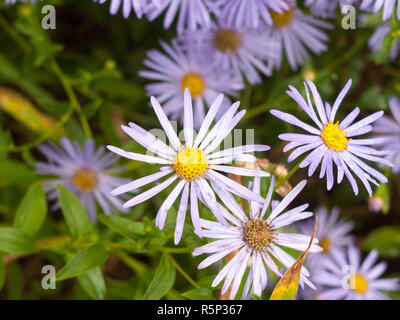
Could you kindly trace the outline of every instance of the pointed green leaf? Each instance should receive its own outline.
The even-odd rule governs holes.
[[[215,300],[215,298],[212,291],[210,289],[206,288],[198,288],[200,289],[195,289],[187,291],[183,293],[182,292],[182,296],[188,299],[193,300]]]
[[[145,234],[144,229],[145,227],[143,222],[137,222],[127,218],[116,216],[104,215],[100,215],[99,220],[104,224],[113,230],[125,237],[130,238],[136,239],[140,235]]]
[[[0,251],[7,253],[14,254],[22,254],[31,253],[35,251],[34,240],[28,235],[21,230],[16,228],[4,227],[0,227]]]
[[[0,160],[0,186],[7,184],[19,184],[24,185],[29,184],[36,179],[34,172],[24,164],[22,162],[10,160]]]
[[[142,300],[157,300],[163,297],[173,287],[175,280],[176,271],[174,266],[168,257],[164,253],[161,257],[159,265],[155,275],[145,293]]]
[[[67,263],[57,274],[56,278],[58,282],[59,281],[74,277],[81,275],[98,266],[100,266],[107,260],[108,256],[107,252],[101,244],[96,244],[96,245],[79,250]]]
[[[77,240],[81,242],[86,241],[92,241],[96,239],[96,235],[94,225],[89,218],[86,210],[81,203],[79,199],[69,190],[62,186],[58,185],[57,188],[62,211],[69,229],[73,237]]]
[[[106,286],[104,278],[100,267],[96,267],[83,274],[77,277],[78,281],[81,286],[92,299],[99,300],[104,300],[106,292]]]
[[[400,257],[400,227],[396,226],[385,226],[375,230],[368,235],[364,241],[362,245],[362,249],[369,251],[374,249],[378,250],[381,257],[388,258],[396,258]]]
[[[14,227],[19,228],[27,234],[32,236],[39,230],[43,223],[47,212],[47,208],[44,190],[41,182],[36,182],[30,187],[24,197],[21,201],[17,210],[14,220]]]

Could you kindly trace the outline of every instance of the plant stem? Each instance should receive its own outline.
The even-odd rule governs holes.
[[[134,271],[139,274],[143,274],[145,271],[147,267],[146,265],[141,262],[140,262],[127,254],[125,252],[117,250],[118,251],[113,251],[118,257],[122,261]]]
[[[50,67],[52,71],[56,74],[64,88],[66,92],[71,104],[78,115],[86,137],[90,139],[92,135],[90,127],[86,118],[82,113],[82,109],[76,96],[67,78],[57,63],[55,59],[50,60]]]
[[[30,45],[26,42],[24,38],[19,35],[18,32],[16,32],[14,27],[10,25],[6,19],[1,15],[0,16],[0,25],[7,34],[20,46],[22,50],[26,52],[30,52],[32,50],[31,49]]]
[[[298,162],[295,167],[292,168],[289,172],[283,179],[278,182],[274,189],[275,190],[276,190],[290,179],[293,175],[299,168],[303,160],[302,160]]]
[[[167,256],[169,258],[176,268],[186,280],[196,288],[199,289],[200,287],[196,282],[196,281],[191,278],[182,268],[176,261],[169,253],[165,252],[165,253]]]

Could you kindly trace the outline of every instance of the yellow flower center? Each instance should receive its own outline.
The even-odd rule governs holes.
[[[289,8],[291,9],[286,10],[281,13],[271,10],[269,12],[273,21],[273,24],[274,28],[278,29],[283,28],[291,24],[294,19],[294,7]]]
[[[183,92],[186,88],[188,88],[193,98],[200,96],[203,92],[205,88],[205,83],[203,79],[199,74],[195,73],[188,73],[182,78],[181,83],[181,88]]]
[[[339,121],[334,124],[331,122],[326,124],[322,132],[321,136],[325,143],[328,147],[337,151],[347,150],[347,146],[346,143],[351,140],[347,138],[344,131],[338,127]]]
[[[76,171],[72,177],[72,181],[74,185],[79,191],[88,192],[92,192],[96,187],[98,183],[98,178],[96,173],[88,169],[83,168]]]
[[[320,242],[319,244],[322,248],[323,249],[323,253],[325,254],[329,253],[330,248],[331,244],[330,240],[326,238],[323,238]]]
[[[353,290],[358,293],[363,293],[367,292],[369,286],[368,282],[362,274],[356,273],[350,280],[352,290]]]
[[[272,242],[274,238],[274,234],[273,231],[266,221],[259,219],[252,219],[247,222],[244,227],[243,238],[247,245],[253,249],[259,251],[265,251],[269,246]]]
[[[185,179],[191,181],[203,176],[208,168],[208,161],[207,157],[203,151],[199,149],[195,148],[185,148],[179,151],[175,159],[175,163],[173,164],[173,168],[180,178]]]
[[[214,43],[217,48],[222,52],[231,52],[236,53],[237,51],[240,47],[242,43],[242,39],[240,35],[240,34],[233,30],[229,29],[220,29],[216,34],[214,39]]]

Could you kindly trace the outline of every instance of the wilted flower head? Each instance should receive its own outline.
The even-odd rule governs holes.
[[[274,259],[283,264],[286,268],[290,268],[296,260],[280,247],[290,248],[301,251],[306,250],[311,239],[309,235],[282,232],[280,228],[288,226],[295,222],[312,216],[313,212],[305,211],[309,204],[305,204],[284,212],[287,207],[296,197],[306,185],[306,180],[302,181],[288,193],[286,197],[272,207],[270,213],[265,216],[270,205],[274,188],[274,178],[272,177],[268,193],[263,205],[253,201],[249,202],[250,212],[247,216],[233,198],[227,203],[227,207],[234,215],[230,220],[230,224],[226,225],[216,222],[200,220],[204,227],[204,236],[216,240],[194,250],[193,255],[211,254],[198,265],[199,270],[221,260],[228,255],[235,252],[234,256],[221,270],[213,281],[212,286],[216,286],[225,278],[222,293],[223,295],[231,285],[230,300],[235,297],[245,275],[248,266],[249,271],[246,277],[242,298],[246,298],[253,293],[260,296],[268,283],[267,268],[280,278],[282,274]],[[313,288],[315,288],[307,278],[310,274],[304,266],[301,271],[300,285],[303,287],[305,283]],[[255,176],[254,183],[250,186],[255,193],[260,194],[260,178]],[[321,249],[317,244],[318,240],[314,238],[310,251],[318,253]],[[225,212],[225,208],[219,206],[218,210]]]
[[[223,94],[219,95],[212,105],[195,138],[193,130],[193,119],[194,115],[190,93],[186,88],[184,96],[184,133],[185,143],[181,142],[159,103],[154,97],[150,98],[153,108],[169,140],[171,147],[162,141],[132,122],[122,128],[128,135],[156,156],[146,155],[129,152],[113,146],[108,146],[109,150],[129,159],[162,165],[158,172],[123,185],[113,190],[112,195],[118,195],[159,180],[169,174],[168,178],[124,203],[125,208],[134,206],[156,195],[176,181],[178,182],[161,206],[156,216],[156,225],[162,230],[166,220],[167,213],[177,198],[181,195],[175,231],[175,244],[179,242],[181,238],[188,204],[190,198],[190,211],[195,233],[201,237],[203,233],[201,227],[198,206],[198,198],[204,199],[205,204],[214,209],[217,205],[215,191],[223,202],[230,202],[233,194],[252,201],[259,202],[263,201],[259,194],[249,190],[240,184],[217,172],[218,171],[246,176],[268,176],[269,173],[234,167],[229,165],[233,160],[255,162],[256,158],[246,153],[257,151],[266,151],[270,147],[263,145],[253,145],[239,146],[221,151],[215,151],[244,115],[244,111],[236,113],[239,106],[238,102],[234,103],[214,126],[208,131],[223,100]],[[227,225],[227,217],[221,214],[217,210],[213,211],[220,224]],[[209,186],[210,181],[215,190]]]
[[[243,81],[233,78],[231,74],[227,72],[215,72],[214,67],[202,61],[195,50],[189,49],[186,52],[175,42],[170,46],[161,41],[161,45],[166,53],[163,53],[157,50],[150,50],[147,54],[147,59],[144,60],[144,65],[151,69],[138,72],[141,77],[157,81],[146,86],[149,97],[154,95],[164,107],[164,111],[173,121],[179,118],[183,119],[184,101],[183,96],[184,90],[188,88],[194,100],[195,124],[195,129],[199,128],[205,116],[206,110],[206,106],[210,106],[220,92],[233,96],[237,95],[236,90],[243,88]],[[230,104],[230,100],[225,98],[222,109],[225,110]]]
[[[123,169],[120,167],[111,167],[118,158],[114,155],[110,154],[104,154],[105,148],[102,146],[95,151],[94,140],[87,140],[83,148],[76,142],[72,143],[67,137],[61,139],[62,149],[50,142],[43,144],[38,147],[41,152],[45,155],[49,162],[37,162],[36,172],[39,174],[58,176],[58,178],[44,182],[45,191],[49,192],[48,199],[55,200],[58,195],[54,185],[58,184],[67,188],[77,195],[88,211],[89,215],[92,220],[96,220],[96,201],[99,205],[105,214],[112,214],[112,205],[119,210],[126,211],[122,206],[122,201],[116,197],[110,194],[113,188],[128,181],[125,179],[110,175]],[[60,206],[57,202],[53,208],[56,209]]]
[[[346,249],[333,250],[330,260],[325,260],[323,268],[317,271],[313,275],[313,281],[317,284],[319,291],[317,299],[322,300],[337,300],[341,299],[348,300],[385,300],[390,299],[379,291],[393,291],[399,289],[398,280],[394,278],[390,279],[387,278],[379,279],[386,269],[386,264],[382,262],[375,264],[378,257],[378,250],[372,250],[361,264],[360,250],[354,246],[350,246]]]
[[[372,131],[371,124],[383,115],[383,111],[377,112],[357,122],[353,123],[360,111],[358,106],[340,122],[335,122],[335,117],[340,105],[351,86],[351,79],[339,94],[332,107],[329,103],[323,102],[316,87],[312,81],[307,80],[305,86],[307,97],[307,103],[295,87],[289,86],[288,95],[294,99],[297,103],[316,125],[316,127],[312,127],[290,114],[276,110],[271,110],[272,114],[282,120],[305,130],[308,134],[285,133],[278,137],[283,140],[291,142],[284,147],[284,152],[296,148],[288,158],[290,162],[307,152],[311,151],[300,164],[301,168],[309,166],[308,175],[313,175],[321,162],[320,178],[327,177],[327,190],[331,189],[334,183],[333,164],[338,168],[337,179],[337,184],[343,180],[344,174],[348,178],[355,194],[358,195],[358,187],[352,173],[360,179],[371,197],[372,193],[370,182],[378,186],[380,185],[375,179],[386,184],[387,179],[384,175],[364,162],[363,159],[392,166],[391,162],[378,156],[389,154],[387,151],[379,151],[369,146],[377,145],[385,140],[381,138],[358,139],[354,138]],[[316,108],[316,114],[309,92],[310,88]]]

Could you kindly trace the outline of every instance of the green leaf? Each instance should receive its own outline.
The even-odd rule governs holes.
[[[99,215],[99,220],[104,224],[113,230],[125,237],[130,238],[137,239],[138,235],[142,235],[145,233],[144,228],[145,228],[144,223],[140,222],[133,221],[127,218],[117,216],[103,215]]]
[[[13,226],[22,230],[29,235],[33,236],[39,230],[43,223],[47,212],[47,208],[44,190],[41,182],[37,182],[32,184],[23,198],[20,203],[15,216]]]
[[[206,288],[198,288],[200,289],[195,289],[187,291],[183,293],[182,292],[182,296],[188,299],[193,300],[215,300],[215,296],[214,298],[213,293],[210,289]]]
[[[81,275],[77,278],[80,285],[91,298],[97,300],[102,300],[105,298],[106,290],[106,286],[104,278],[100,267],[96,267]]]
[[[92,241],[96,240],[96,236],[95,229],[93,223],[89,220],[88,214],[86,210],[83,206],[78,198],[69,190],[62,186],[59,185],[55,187],[58,191],[60,204],[67,224],[70,231],[73,237],[80,242],[87,241]]]
[[[24,185],[29,184],[36,179],[34,172],[22,163],[18,161],[6,160],[2,160],[4,161],[0,161],[0,185],[7,184],[19,184]]]
[[[101,244],[96,244],[96,245],[79,250],[67,263],[57,274],[56,278],[58,282],[59,281],[74,277],[81,275],[94,268],[102,265],[106,261],[108,257],[108,253]]]
[[[366,26],[374,27],[382,23],[382,12],[379,12],[375,14],[370,14],[367,18],[362,21],[362,23],[365,27]]]
[[[381,64],[389,61],[390,57],[391,51],[397,40],[397,39],[393,37],[391,33],[389,33],[384,39],[382,42],[380,50],[377,55],[376,60],[377,64]]]
[[[155,275],[145,293],[142,300],[158,300],[164,296],[173,287],[175,280],[176,271],[174,266],[168,257],[164,253],[160,260],[158,268]]]
[[[254,293],[252,293],[252,300],[263,300],[262,297],[261,297]]]
[[[387,214],[389,213],[390,205],[390,189],[387,184],[382,183],[376,191],[374,195],[375,196],[382,200],[382,212],[383,214]]]
[[[7,253],[22,254],[31,253],[35,251],[34,240],[28,235],[21,230],[16,228],[6,227],[0,227],[0,251]]]
[[[400,257],[400,227],[390,226],[384,226],[374,231],[367,236],[362,245],[363,250],[369,251],[373,249],[377,249],[381,257],[386,258],[395,258]]]

